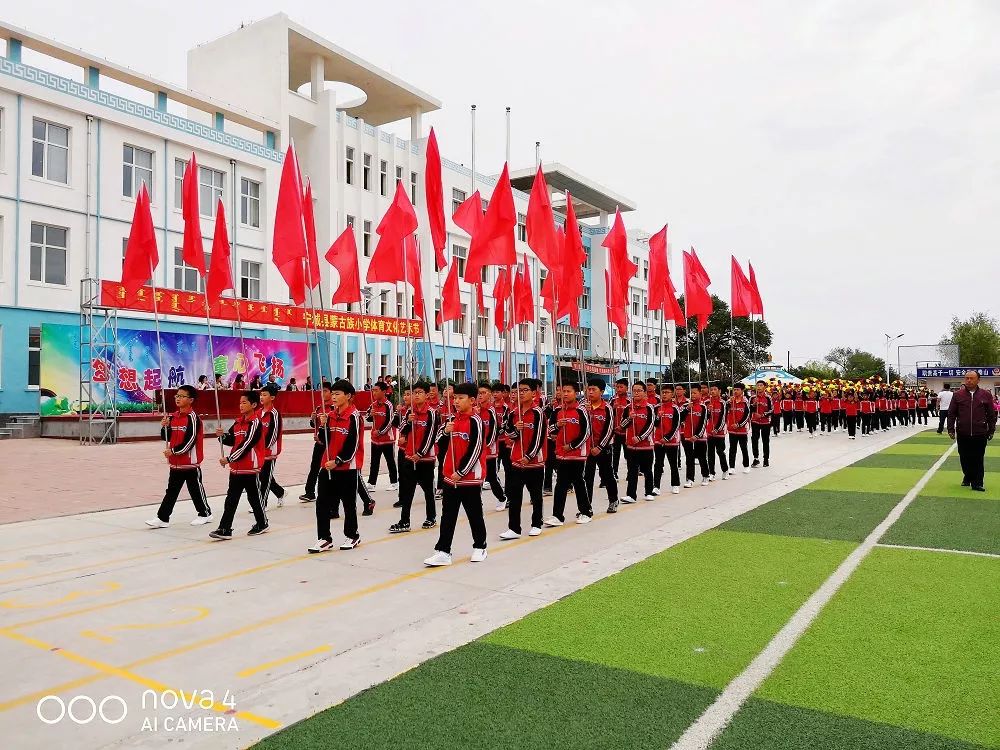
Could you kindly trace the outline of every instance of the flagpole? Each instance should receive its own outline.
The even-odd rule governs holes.
[[[515,343],[513,325],[513,285],[514,278],[513,273],[513,267],[510,267],[508,273],[509,285],[510,293],[508,297],[510,313],[511,328],[504,337],[507,350],[507,371],[501,381],[510,384],[513,374],[515,370],[513,353],[515,350]],[[509,165],[510,161],[511,108],[507,105],[506,113],[505,164]]]
[[[690,318],[688,316],[688,294],[686,289],[685,292],[685,332],[685,340],[687,364],[688,397],[690,397],[691,391],[690,349],[689,322]]]
[[[217,427],[221,428],[222,424],[221,419],[221,411],[218,390],[215,386],[214,380],[215,372],[215,362],[214,347],[211,327],[209,307],[206,288],[205,305],[206,319],[209,349],[213,379],[212,388],[214,393],[217,418]],[[224,457],[224,449],[221,442],[219,442],[220,456]]]
[[[535,280],[537,281],[538,287],[535,297],[535,303],[536,311],[534,327],[534,351],[538,366],[538,371],[535,375],[536,377],[541,374],[541,359],[542,355],[540,338],[541,316],[541,263],[537,256],[535,258]],[[536,167],[541,164],[540,149],[540,141],[536,141],[535,146],[535,157]]]
[[[314,332],[314,338],[317,348],[318,368],[320,376],[321,389],[324,381],[323,370],[323,360],[321,355],[319,341],[315,305],[311,304],[312,310],[312,320]],[[312,303],[313,297],[315,290],[312,283],[312,270],[307,248],[307,255],[303,260],[306,270],[306,278],[308,287],[309,301]],[[325,447],[323,456],[329,460],[329,439],[327,430],[323,429]],[[327,469],[328,479],[332,477],[331,469]],[[308,329],[307,327],[306,338],[308,352]]]
[[[162,381],[163,377],[162,351],[158,310],[157,293],[153,263],[151,258],[149,258],[150,280],[150,284],[152,291],[154,322],[157,345],[157,358],[160,375],[160,395],[161,405],[164,416],[167,415],[164,390]],[[169,431],[165,431],[165,444],[169,449]]]
[[[735,381],[735,345],[734,322],[732,307],[730,308],[731,316],[731,334],[730,338],[731,350],[731,382]]]
[[[476,379],[478,375],[478,297],[472,301],[470,308],[475,309],[475,314],[471,316],[470,325],[469,348],[468,347],[472,379]],[[471,194],[475,193],[476,185],[476,105],[472,103],[471,108]],[[475,209],[482,212],[481,204]],[[475,288],[472,295],[476,295]]]

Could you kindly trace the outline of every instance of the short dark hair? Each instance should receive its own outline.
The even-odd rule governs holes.
[[[632,385],[633,388],[637,386],[641,387],[645,390],[645,383],[641,380],[636,380]]]
[[[492,393],[494,389],[493,385],[488,381],[483,381],[478,383],[477,390],[482,389],[487,390]]]
[[[459,383],[452,388],[455,395],[464,395],[474,399],[478,394],[478,390],[476,386],[471,383]]]
[[[247,399],[250,403],[256,406],[259,405],[259,396],[258,392],[251,390],[246,390],[241,395]]]
[[[265,391],[269,393],[273,399],[281,390],[277,383],[269,383],[265,384],[261,391]]]
[[[199,376],[198,381],[199,383],[207,380],[207,375],[203,375],[205,374]]]
[[[758,380],[757,382],[756,380],[756,385],[765,385],[766,387],[766,382],[763,380]]]
[[[699,384],[699,388],[704,387],[709,387],[710,383],[706,381],[701,381]]]
[[[420,390],[426,393],[430,390],[431,384],[425,381],[418,381],[414,383],[411,390]]]
[[[517,383],[518,386],[525,386],[532,390],[536,389],[535,388],[535,380],[532,378],[521,378]]]
[[[562,383],[562,387],[571,387],[574,391],[578,391],[579,389],[578,385],[576,381],[565,381]]]
[[[615,384],[619,386],[619,384],[628,386],[629,382],[627,378],[623,377],[616,379]]]
[[[384,392],[387,390],[387,386],[382,380],[378,380],[373,384],[372,388],[377,389]]]
[[[737,382],[732,386],[733,390],[737,389],[743,390],[745,385],[741,382]]]
[[[653,377],[650,377],[645,380],[646,384],[651,384],[655,386],[657,383],[657,379]]]
[[[323,380],[321,387],[321,390],[332,391],[332,384],[327,381]]]
[[[587,382],[587,387],[595,387],[601,389],[603,393],[605,386],[605,381],[599,378],[589,378]]]
[[[341,379],[332,384],[329,389],[331,391],[339,391],[347,395],[352,396],[355,394],[355,388],[349,381]]]
[[[197,395],[198,391],[194,387],[190,385],[185,384],[178,387],[178,392],[183,392],[194,401],[198,400],[197,399]]]

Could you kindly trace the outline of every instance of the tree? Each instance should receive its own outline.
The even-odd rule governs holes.
[[[730,382],[734,366],[737,381],[767,359],[766,352],[772,342],[772,332],[765,322],[758,320],[753,323],[747,318],[730,319],[730,306],[723,300],[713,294],[713,311],[703,332],[698,333],[695,319],[691,318],[689,328],[677,328],[677,357],[671,365],[671,378],[676,382],[688,381],[688,348],[691,356],[690,379],[695,380],[707,375],[706,380]],[[678,301],[683,310],[684,301],[682,296]]]
[[[840,377],[850,380],[860,380],[877,375],[886,376],[886,364],[884,359],[862,350],[845,347],[836,347],[823,359],[835,366]],[[898,378],[898,374],[890,369],[889,374],[890,381]]]
[[[811,360],[799,366],[793,367],[788,371],[793,375],[801,379],[812,378],[816,378],[822,380],[827,380],[839,377],[839,372],[837,368],[830,364],[824,361]]]
[[[1000,363],[1000,328],[996,319],[990,317],[984,313],[978,313],[963,321],[955,317],[951,321],[949,333],[941,339],[940,345],[957,345],[959,349],[959,366],[990,365]]]

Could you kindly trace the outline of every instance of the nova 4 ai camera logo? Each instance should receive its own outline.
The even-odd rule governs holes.
[[[108,695],[98,702],[86,695],[77,695],[67,702],[57,695],[47,695],[40,699],[36,706],[36,714],[43,723],[51,725],[60,723],[66,718],[79,725],[86,725],[98,720],[106,724],[117,724],[124,720],[128,713],[127,703],[122,697],[115,695]]]

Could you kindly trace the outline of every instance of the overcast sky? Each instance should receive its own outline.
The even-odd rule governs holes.
[[[504,157],[504,106],[513,107],[512,167],[531,166],[537,139],[546,161],[559,161],[638,203],[639,210],[625,217],[628,227],[656,231],[667,221],[675,250],[694,244],[712,277],[714,293],[729,299],[729,253],[755,264],[779,362],[790,349],[793,365],[824,354],[834,346],[854,346],[884,354],[884,333],[906,333],[900,344],[936,343],[953,315],[1000,311],[1000,211],[1000,2],[970,0],[682,2],[664,0],[484,3],[388,0],[323,4],[310,0],[217,2],[105,0],[87,11],[67,0],[4,4],[5,20],[169,81],[185,84],[186,49],[278,11],[442,100],[445,108],[424,120],[437,128],[445,156],[469,164],[469,104],[478,104],[478,171],[498,172]]]

